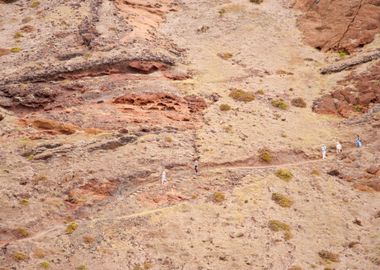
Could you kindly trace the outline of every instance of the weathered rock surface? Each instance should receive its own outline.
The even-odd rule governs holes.
[[[303,15],[298,20],[298,25],[302,32],[307,43],[314,47],[323,51],[334,50],[344,50],[348,52],[353,52],[356,48],[361,47],[373,41],[375,35],[379,33],[380,27],[380,0],[353,0],[349,1],[343,0],[328,0],[324,1],[308,0],[295,0],[295,6],[303,11]]]
[[[371,104],[380,103],[380,61],[377,61],[364,72],[351,72],[345,79],[338,82],[339,85],[336,90],[329,94],[322,97],[314,102],[313,106],[313,110],[318,113],[329,114],[335,114],[347,117],[354,113],[359,113],[367,111]]]

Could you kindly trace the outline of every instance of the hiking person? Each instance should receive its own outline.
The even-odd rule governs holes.
[[[199,170],[199,167],[198,160],[195,160],[194,165],[194,169],[196,174],[198,174]]]
[[[165,168],[162,172],[161,177],[161,183],[163,184],[167,183],[168,179],[167,181],[166,169]]]
[[[322,159],[326,159],[327,149],[326,145],[324,145],[321,147],[322,155]]]
[[[338,141],[336,145],[336,153],[339,154],[342,152],[342,146],[339,141]]]
[[[362,148],[362,141],[360,137],[359,136],[358,134],[355,140],[355,143],[356,147],[360,148],[361,146]]]

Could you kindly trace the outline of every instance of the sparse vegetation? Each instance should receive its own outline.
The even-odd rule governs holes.
[[[260,89],[255,93],[258,95],[264,95],[265,94],[264,90]]]
[[[19,38],[23,37],[23,34],[19,32],[16,32],[14,36],[15,39],[19,39]]]
[[[41,249],[42,248],[38,248],[34,250],[33,255],[35,257],[41,259],[45,257],[46,255],[46,254],[45,250]]]
[[[320,172],[318,170],[314,169],[313,169],[311,173],[313,176],[320,176]]]
[[[87,270],[88,269],[85,265],[81,265],[77,267],[76,266],[76,270]]]
[[[349,55],[348,51],[347,51],[343,49],[344,50],[339,50],[338,53],[339,57],[342,58],[343,58]]]
[[[66,229],[66,233],[68,234],[71,234],[77,229],[78,225],[76,222],[72,222],[69,224],[68,225]]]
[[[288,105],[283,99],[275,99],[271,101],[272,106],[273,106],[282,110],[287,110],[289,106]]]
[[[221,202],[225,200],[225,196],[223,192],[216,192],[213,194],[213,198],[214,202],[220,203]]]
[[[230,105],[226,104],[221,104],[219,107],[220,111],[227,111],[231,110],[231,109]]]
[[[40,6],[40,2],[38,1],[32,1],[31,6],[32,8],[36,8]]]
[[[246,103],[249,102],[253,101],[255,98],[254,94],[252,92],[248,92],[241,89],[232,89],[230,94],[228,95],[232,98],[237,101],[246,102]]]
[[[276,232],[281,231],[288,231],[290,230],[290,226],[285,223],[282,222],[277,220],[270,220],[268,225],[271,230]]]
[[[40,263],[40,267],[43,269],[49,269],[50,267],[50,266],[49,262],[45,261]]]
[[[232,126],[230,125],[226,126],[223,127],[224,132],[228,133],[232,133],[233,131]]]
[[[226,12],[226,10],[222,8],[222,10],[221,8],[218,12],[220,17],[222,17]]]
[[[29,200],[25,198],[24,198],[20,200],[19,203],[24,206],[30,205],[29,204]]]
[[[13,257],[13,259],[17,262],[24,261],[28,259],[28,255],[27,255],[24,253],[20,251],[18,251],[14,253],[12,257]]]
[[[31,234],[27,231],[27,229],[20,227],[16,229],[15,232],[18,237],[23,238],[27,237]]]
[[[296,107],[302,108],[306,108],[307,104],[306,103],[303,99],[299,97],[300,98],[295,98],[291,100],[291,104]]]
[[[283,222],[276,220],[270,220],[268,224],[269,229],[275,232],[281,232],[281,230],[284,234],[284,239],[287,240],[291,239],[292,237],[291,231],[290,230],[290,226],[287,224]]]
[[[259,156],[260,160],[266,162],[266,163],[270,163],[272,160],[272,152],[268,149],[263,149],[259,150]]]
[[[365,112],[364,111],[364,108],[360,105],[354,105],[353,107],[354,111],[361,113]]]
[[[13,47],[15,48],[11,48],[10,51],[13,53],[18,53],[22,51],[22,49],[18,47]]]
[[[251,3],[260,4],[264,1],[262,0],[249,0]]]
[[[165,139],[164,139],[166,143],[172,143],[173,141],[173,140],[170,136],[166,136]]]
[[[299,266],[293,266],[288,269],[289,270],[304,270]]]
[[[321,258],[327,261],[333,262],[337,262],[341,261],[339,259],[339,255],[331,252],[330,251],[322,250],[317,254],[321,257]]]
[[[286,208],[290,208],[293,204],[294,203],[291,199],[284,195],[279,193],[273,193],[272,196],[272,200],[276,203],[282,207]]]
[[[280,169],[276,171],[275,175],[279,178],[287,182],[288,182],[292,179],[293,175],[288,169]]]
[[[223,52],[225,53],[218,53],[217,55],[224,60],[227,60],[233,57],[233,54],[228,52]]]

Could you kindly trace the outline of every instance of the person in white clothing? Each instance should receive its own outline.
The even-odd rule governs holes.
[[[167,183],[168,179],[167,181],[166,169],[165,168],[162,172],[161,179],[161,183],[163,184]]]
[[[339,141],[338,141],[336,145],[336,153],[339,154],[342,152],[342,146]]]
[[[322,159],[326,159],[327,149],[326,145],[323,145],[321,149],[322,153]]]

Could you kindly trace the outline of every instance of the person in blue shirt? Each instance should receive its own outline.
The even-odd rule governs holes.
[[[355,143],[356,147],[360,148],[360,146],[361,148],[363,144],[361,139],[358,134],[356,140],[355,138]]]

